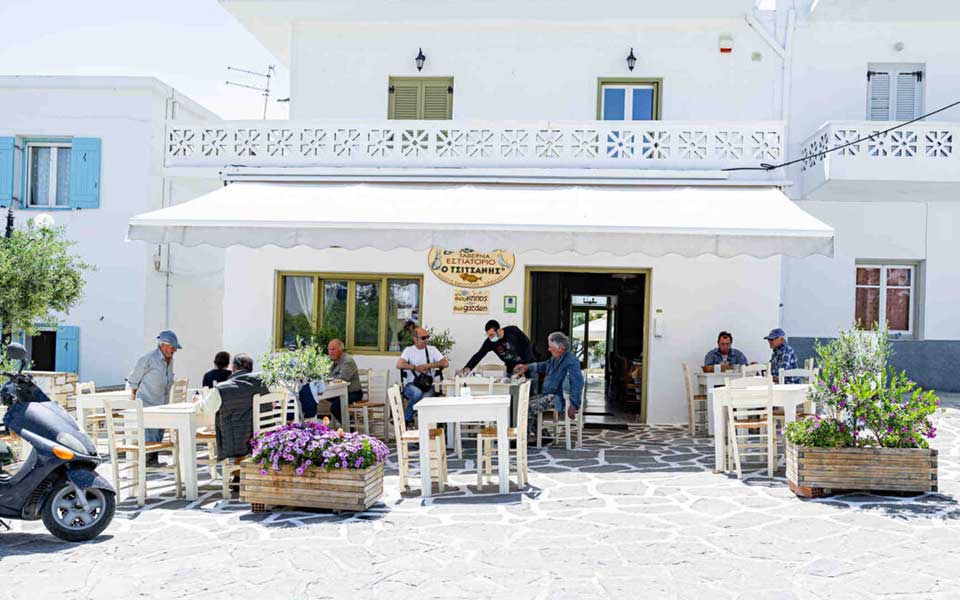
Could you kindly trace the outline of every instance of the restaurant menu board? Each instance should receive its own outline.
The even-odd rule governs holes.
[[[456,314],[489,314],[489,292],[485,290],[473,290],[460,288],[455,290],[453,302],[453,312]]]
[[[465,249],[454,251],[434,247],[428,252],[428,263],[431,270],[439,279],[451,285],[466,288],[480,288],[493,285],[505,279],[512,271],[515,265],[515,257],[513,253],[501,250],[486,253]]]

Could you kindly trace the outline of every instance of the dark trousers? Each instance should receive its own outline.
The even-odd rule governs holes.
[[[331,413],[338,422],[342,422],[340,411],[340,398],[330,398],[331,406]],[[348,392],[348,403],[354,403],[362,400],[363,396],[362,390]],[[314,412],[316,415],[316,408],[314,408]]]

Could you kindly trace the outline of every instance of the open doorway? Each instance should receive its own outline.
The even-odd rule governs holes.
[[[538,360],[548,358],[546,337],[553,331],[562,331],[571,337],[572,349],[580,360],[587,385],[585,425],[589,427],[615,427],[646,419],[646,402],[643,364],[646,354],[647,315],[649,270],[592,269],[529,267],[527,271],[526,323]]]

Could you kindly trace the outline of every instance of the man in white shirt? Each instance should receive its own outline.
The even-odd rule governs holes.
[[[414,407],[417,402],[424,397],[433,395],[433,381],[434,371],[448,367],[449,363],[440,351],[433,346],[428,345],[429,333],[423,327],[417,327],[413,333],[413,339],[414,345],[404,349],[397,363],[397,368],[403,370],[403,388],[402,392],[407,401],[404,417],[408,425],[412,425],[414,417]]]

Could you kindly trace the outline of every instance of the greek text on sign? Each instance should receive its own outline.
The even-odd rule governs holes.
[[[488,314],[489,310],[489,292],[485,290],[480,291],[468,289],[456,289],[454,294],[453,305],[453,312],[457,314]]]
[[[515,257],[513,253],[501,250],[497,250],[488,253],[476,252],[471,249],[463,249],[456,251],[446,250],[434,247],[428,252],[428,263],[432,272],[439,278],[450,285],[471,288],[479,288],[493,285],[505,279],[513,270],[515,263]]]

